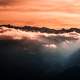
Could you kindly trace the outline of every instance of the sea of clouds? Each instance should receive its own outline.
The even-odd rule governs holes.
[[[42,74],[47,74],[53,71],[55,73],[61,72],[65,70],[65,69],[74,65],[79,65],[80,61],[79,63],[80,57],[79,53],[80,55],[79,49],[80,51],[80,34],[76,32],[64,33],[60,34],[56,34],[52,33],[52,34],[37,32],[29,32],[18,30],[11,28],[1,27],[0,30],[0,52],[5,54],[7,55],[6,60],[8,59],[7,63],[9,62],[12,66],[17,65],[18,67],[22,66],[20,67],[27,67],[25,68],[29,67],[30,69],[28,70],[32,70],[31,69],[35,72],[39,73],[42,70]],[[74,56],[77,55],[79,56]],[[38,71],[39,69],[40,71]]]

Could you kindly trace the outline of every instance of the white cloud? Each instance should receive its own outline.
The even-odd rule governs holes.
[[[23,43],[25,41],[26,42],[30,42],[32,46],[34,44],[35,48],[36,46],[35,45],[40,44],[38,45],[44,47],[45,51],[46,49],[51,50],[52,50],[51,53],[55,50],[59,51],[62,55],[65,54],[63,55],[68,55],[72,54],[72,53],[80,48],[80,46],[77,44],[80,44],[80,34],[76,32],[65,33],[61,34],[53,34],[55,33],[51,34],[46,33],[34,32],[29,32],[13,29],[12,28],[10,29],[11,28],[1,27],[0,30],[0,40],[23,40]]]

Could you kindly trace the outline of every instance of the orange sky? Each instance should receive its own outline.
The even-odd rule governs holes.
[[[0,24],[6,24],[11,23],[9,24],[25,25],[41,26],[46,26],[50,28],[59,28],[66,27],[64,28],[75,27],[80,27],[80,0],[0,0]]]

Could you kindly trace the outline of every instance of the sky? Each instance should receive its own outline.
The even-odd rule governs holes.
[[[43,27],[53,28],[60,29],[58,28],[63,28],[78,27],[79,29],[80,25],[80,0],[0,0],[0,24],[8,24],[23,25],[29,25],[42,27],[45,26]]]

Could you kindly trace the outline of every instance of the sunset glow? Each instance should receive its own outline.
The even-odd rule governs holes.
[[[51,28],[55,28],[58,29],[64,27],[64,28],[77,27],[79,28],[80,26],[80,0],[0,0],[0,24],[8,24],[23,25],[29,25],[43,27],[43,26]]]

